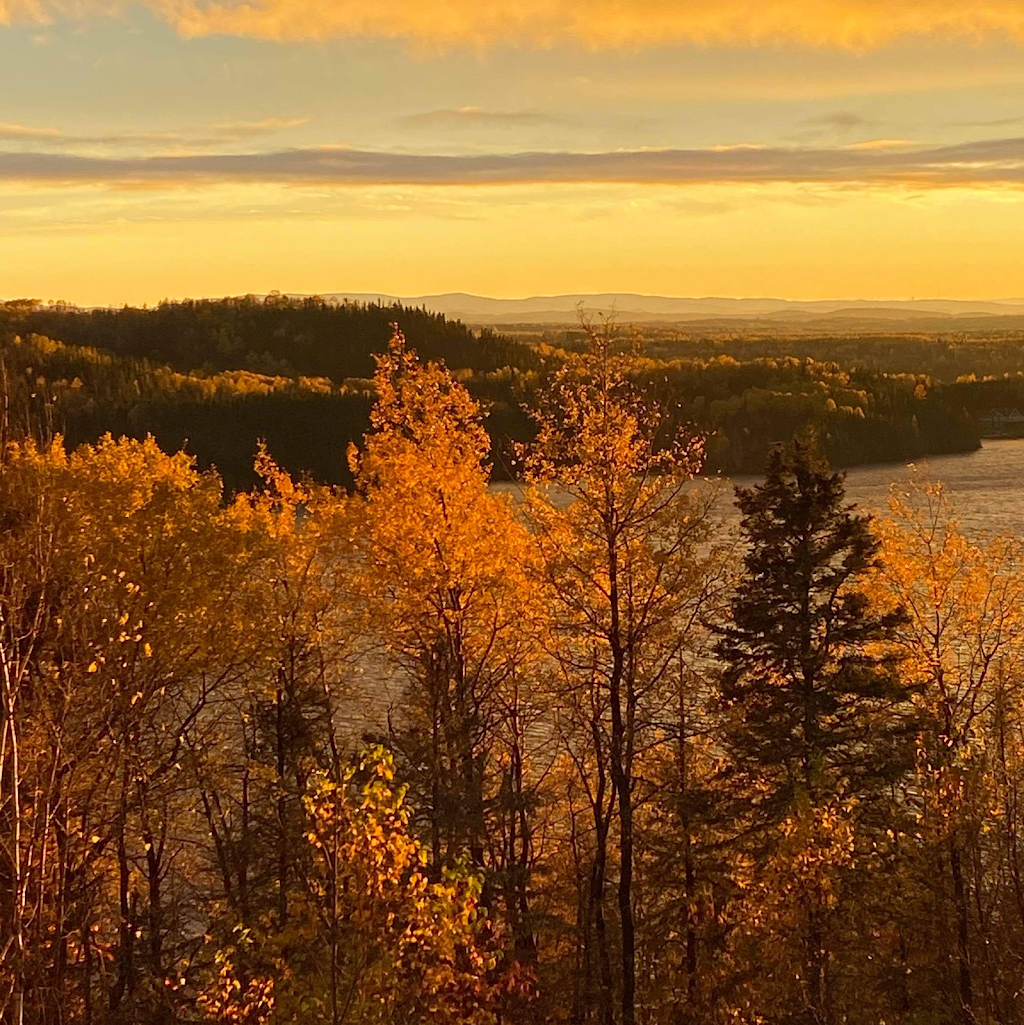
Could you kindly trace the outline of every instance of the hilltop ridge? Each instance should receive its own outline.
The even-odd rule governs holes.
[[[415,296],[399,296],[388,293],[340,292],[324,293],[326,299],[337,301],[400,303],[407,306],[420,307],[474,324],[572,323],[576,320],[579,307],[592,314],[614,312],[621,321],[660,322],[714,321],[726,319],[802,324],[822,319],[839,320],[954,320],[958,318],[1020,318],[1024,324],[1024,297],[996,300],[926,299],[899,300],[857,299],[790,300],[767,297],[738,298],[724,297],[676,297],[622,292],[576,293],[510,299],[481,296],[463,292],[453,292]]]

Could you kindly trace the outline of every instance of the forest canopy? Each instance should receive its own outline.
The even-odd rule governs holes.
[[[444,364],[421,360],[398,332],[375,361],[367,432],[346,450],[352,490],[296,480],[259,449],[251,488],[226,497],[220,477],[152,440],[105,436],[72,449],[59,437],[31,437],[6,421],[0,487],[0,1014],[24,1024],[351,1025],[876,1025],[884,1021],[985,1025],[1022,1020],[1024,728],[1024,551],[1015,537],[967,538],[942,487],[920,481],[894,493],[882,520],[849,506],[843,479],[809,442],[775,446],[761,481],[737,490],[738,536],[722,533],[711,488],[694,488],[706,448],[647,377],[649,363],[597,330],[539,383],[530,439],[515,449],[526,497],[518,505],[489,486],[489,440],[480,403]],[[165,387],[232,389],[240,378],[181,374]],[[262,395],[295,387],[267,375],[244,384]]]
[[[62,432],[71,445],[95,441],[105,432],[142,439],[151,433],[166,451],[186,448],[205,467],[216,466],[230,490],[253,486],[252,459],[260,439],[284,468],[326,483],[352,484],[342,452],[367,429],[373,396],[373,353],[383,350],[395,322],[425,359],[441,359],[485,409],[493,476],[507,479],[516,476],[515,446],[534,435],[530,414],[547,382],[586,336],[579,331],[529,337],[502,336],[486,328],[477,332],[421,309],[274,296],[162,303],[154,308],[90,309],[18,300],[0,305],[0,344],[9,390],[22,414]],[[1019,339],[883,338],[773,339],[667,336],[664,329],[647,329],[633,374],[672,410],[676,425],[688,425],[707,438],[705,472],[760,473],[773,444],[813,429],[834,465],[913,460],[929,454],[969,451],[978,446],[989,412],[1024,407],[1024,360]],[[636,341],[625,327],[620,331],[623,349]]]

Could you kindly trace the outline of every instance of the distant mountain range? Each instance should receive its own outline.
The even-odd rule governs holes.
[[[997,318],[1024,318],[1024,298],[999,300],[914,299],[910,300],[831,300],[797,301],[768,298],[690,298],[618,293],[570,294],[512,299],[498,299],[456,292],[421,296],[397,296],[385,293],[338,292],[325,294],[325,298],[341,301],[400,303],[445,314],[449,318],[476,325],[563,324],[576,322],[579,307],[589,314],[614,313],[620,323],[656,322],[671,323],[741,320],[806,326],[824,320],[841,325],[869,321],[903,322],[924,320],[937,322]]]

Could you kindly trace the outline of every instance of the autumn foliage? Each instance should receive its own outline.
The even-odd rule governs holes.
[[[441,363],[421,362],[399,334],[376,360],[370,433],[346,453],[355,484],[350,493],[290,477],[260,448],[254,489],[227,498],[217,475],[148,441],[109,438],[68,451],[59,437],[6,434],[0,476],[0,1013],[12,1025],[218,1022],[239,1025],[586,1025],[879,1025],[983,1025],[1024,1021],[1020,981],[1024,943],[1024,552],[1016,538],[966,538],[947,493],[931,483],[894,496],[883,521],[848,507],[842,482],[806,444],[778,450],[762,483],[738,492],[739,529],[722,525],[726,495],[701,480],[703,445],[643,381],[641,357],[607,326],[587,327],[587,350],[551,360],[533,414],[536,440],[516,453],[523,480],[508,490],[492,486],[486,411]]]

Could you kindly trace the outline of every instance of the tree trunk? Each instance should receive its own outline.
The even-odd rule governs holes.
[[[0,766],[0,784],[10,791],[1,795],[10,805],[9,814],[11,825],[8,841],[10,866],[10,891],[9,952],[7,956],[13,967],[10,1003],[12,1025],[22,1025],[24,1016],[25,964],[24,907],[26,887],[21,834],[23,819],[22,810],[19,721],[17,676],[9,658],[6,645],[0,642],[0,664],[3,686],[3,749],[9,753],[5,764]]]
[[[109,995],[109,1008],[111,1012],[116,1011],[120,1006],[126,994],[131,991],[134,971],[134,944],[135,926],[131,900],[130,883],[130,870],[125,841],[125,824],[126,810],[123,802],[117,841],[119,914],[119,934],[116,978]],[[127,787],[127,767],[122,786]]]
[[[284,716],[284,691],[280,681],[282,673],[279,669],[279,681],[275,696],[276,702],[276,764],[278,795],[276,805],[279,835],[279,844],[277,854],[277,888],[277,913],[278,927],[283,928],[286,923],[288,914],[288,900],[287,883],[289,860],[289,841],[287,825],[287,799],[285,781],[286,764],[285,759],[286,746]]]
[[[633,849],[632,750],[631,726],[632,689],[625,679],[625,652],[622,645],[618,585],[618,555],[614,539],[609,538],[608,554],[610,618],[609,640],[612,654],[612,666],[609,678],[609,697],[611,709],[611,780],[617,796],[619,816],[619,848],[620,860],[617,899],[620,920],[621,968],[622,978],[621,1025],[635,1025],[635,927],[632,904]],[[626,685],[627,714],[624,721],[622,702],[624,681]]]
[[[970,962],[969,933],[969,912],[962,866],[961,852],[955,838],[950,839],[950,864],[957,931],[956,954],[960,1019],[966,1025],[972,1025],[975,1021],[972,971]]]
[[[162,963],[163,941],[163,917],[161,881],[162,838],[159,845],[148,826],[143,834],[146,845],[146,867],[148,891],[148,925],[149,969],[152,979],[160,986],[164,980],[164,972]]]
[[[594,925],[598,959],[600,1003],[599,1012],[600,1019],[604,1025],[614,1025],[613,984],[606,923],[604,913],[604,891],[606,871],[607,847],[607,822],[597,837],[597,844],[591,876],[590,898]]]
[[[823,928],[820,901],[816,892],[808,911],[808,922],[805,957],[805,970],[810,1016],[810,1021],[816,1025],[825,1025],[829,1020],[826,1004],[826,996]]]
[[[686,903],[686,925],[685,948],[687,983],[686,992],[687,1005],[691,1016],[695,1014],[697,998],[698,937],[695,929],[693,908],[695,897],[695,869],[692,846],[691,828],[688,805],[687,715],[682,667],[680,667],[679,696],[679,730],[678,753],[679,793],[679,815],[682,838],[684,878],[684,895]]]
[[[592,740],[596,757],[597,780],[592,805],[594,823],[595,847],[590,876],[589,901],[589,916],[593,923],[597,954],[599,1002],[599,1019],[603,1025],[613,1025],[615,1017],[613,1003],[613,982],[604,909],[608,838],[612,806],[615,800],[614,786],[606,809],[607,772],[603,761],[600,720],[596,715],[591,721]],[[590,962],[589,948],[587,952],[588,974]],[[588,930],[586,941],[589,946],[590,938]]]

